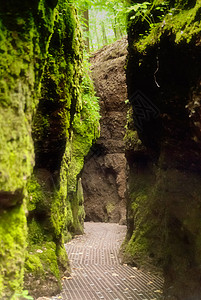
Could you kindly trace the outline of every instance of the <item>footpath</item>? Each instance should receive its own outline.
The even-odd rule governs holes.
[[[118,256],[119,250],[126,233],[126,226],[112,223],[97,223],[87,222],[85,225],[85,234],[82,236],[77,236],[65,246],[71,263],[71,276],[69,277],[63,278],[63,289],[60,295],[50,298],[53,300],[92,300],[90,299],[121,300],[129,299],[138,300],[156,300],[161,298],[161,288],[163,283],[161,278],[127,265],[122,265]]]

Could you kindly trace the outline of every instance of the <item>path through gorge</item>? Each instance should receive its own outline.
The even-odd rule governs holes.
[[[147,300],[201,300],[201,59],[201,0],[134,1],[36,0],[31,1],[7,0],[0,4],[0,206],[0,300],[82,300],[99,299],[118,300],[122,299]],[[127,36],[90,54],[90,63],[84,52],[83,36],[79,17],[82,11],[100,9],[100,25],[89,26],[97,35],[108,22],[117,33],[123,23],[123,16],[127,13],[126,22]]]
[[[127,174],[124,142],[127,108],[126,104],[127,94],[126,82],[124,66],[125,66],[127,51],[127,38],[123,39],[101,49],[91,56],[91,62],[92,75],[94,82],[96,93],[99,99],[101,113],[100,128],[100,137],[94,145],[85,161],[85,165],[82,174],[82,182],[84,193],[84,197],[86,218],[84,235],[78,235],[66,245],[66,250],[70,261],[71,271],[71,275],[63,277],[63,290],[60,295],[51,299],[57,300],[61,299],[66,300],[82,300],[99,299],[118,300],[123,299],[150,300],[159,299],[161,295],[162,279],[131,266],[121,263],[119,251],[126,234],[126,178]]]
[[[99,98],[101,117],[100,124],[100,136],[86,158],[84,168],[81,175],[84,195],[85,216],[84,235],[77,235],[65,246],[70,263],[71,273],[63,277],[63,289],[60,295],[55,296],[51,298],[53,300],[86,300],[95,299],[118,300],[128,299],[143,300],[155,300],[161,298],[163,280],[158,276],[152,273],[140,270],[133,266],[122,263],[119,252],[122,244],[126,235],[126,189],[127,167],[124,141],[126,118],[128,108],[126,104],[127,92],[125,73],[125,67],[127,51],[127,38],[123,39],[101,49],[92,55],[91,60],[91,72],[95,87],[96,93]],[[37,299],[39,300],[51,299],[45,297]]]
[[[126,233],[126,226],[113,223],[101,223],[85,222],[85,235],[75,237],[72,241],[65,245],[71,265],[71,276],[63,278],[63,290],[61,294],[51,299],[54,300],[89,300],[93,299],[118,300],[128,299],[143,300],[153,300],[160,299],[161,294],[162,280],[160,277],[152,275],[148,272],[144,272],[133,267],[121,263],[119,256],[119,250]],[[50,298],[38,298],[41,300]]]

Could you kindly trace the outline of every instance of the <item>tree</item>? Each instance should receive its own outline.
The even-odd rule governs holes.
[[[126,13],[127,1],[111,0],[112,1],[102,0],[97,0],[93,1],[89,0],[80,0],[82,1],[75,0],[75,4],[79,8],[84,35],[86,48],[88,50],[95,50],[122,37],[122,36],[126,34]]]
[[[85,9],[83,14],[85,23],[84,24],[84,31],[86,32],[85,43],[86,49],[88,53],[89,51],[89,9],[87,8]]]

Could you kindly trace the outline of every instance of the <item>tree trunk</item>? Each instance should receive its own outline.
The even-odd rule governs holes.
[[[107,39],[107,35],[106,34],[104,22],[101,23],[102,35],[103,41],[103,45],[106,45],[108,43]]]
[[[94,29],[96,37],[98,48],[100,47],[100,41],[97,29],[96,24],[96,20],[94,20]]]
[[[86,34],[86,36],[84,40],[85,44],[85,46],[88,53],[89,51],[89,11],[90,10],[86,9],[83,14],[84,14],[85,25],[84,26],[84,31]]]

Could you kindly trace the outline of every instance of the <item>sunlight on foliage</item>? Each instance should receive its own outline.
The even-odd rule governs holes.
[[[115,0],[109,1],[105,0],[99,1],[98,0],[94,1],[79,1],[75,0],[75,4],[78,10],[80,16],[80,20],[82,25],[84,34],[84,38],[89,40],[89,45],[90,51],[94,51],[100,48],[117,40],[126,35],[126,13],[127,1],[119,1]],[[85,18],[85,13],[87,9],[89,18],[87,21]]]
[[[95,124],[99,122],[100,116],[99,109],[100,111],[99,103],[99,99],[95,94],[93,83],[93,82],[90,75],[91,72],[90,67],[91,65],[89,61],[89,58],[86,52],[85,52],[83,64],[84,64],[84,74],[81,87],[82,88],[82,92],[83,110],[82,109],[83,116],[87,122],[93,126],[93,124]]]
[[[22,299],[33,300],[35,299],[31,296],[30,296],[28,291],[26,290],[25,290],[20,294],[16,294],[16,298],[17,296],[16,300],[18,299]]]

